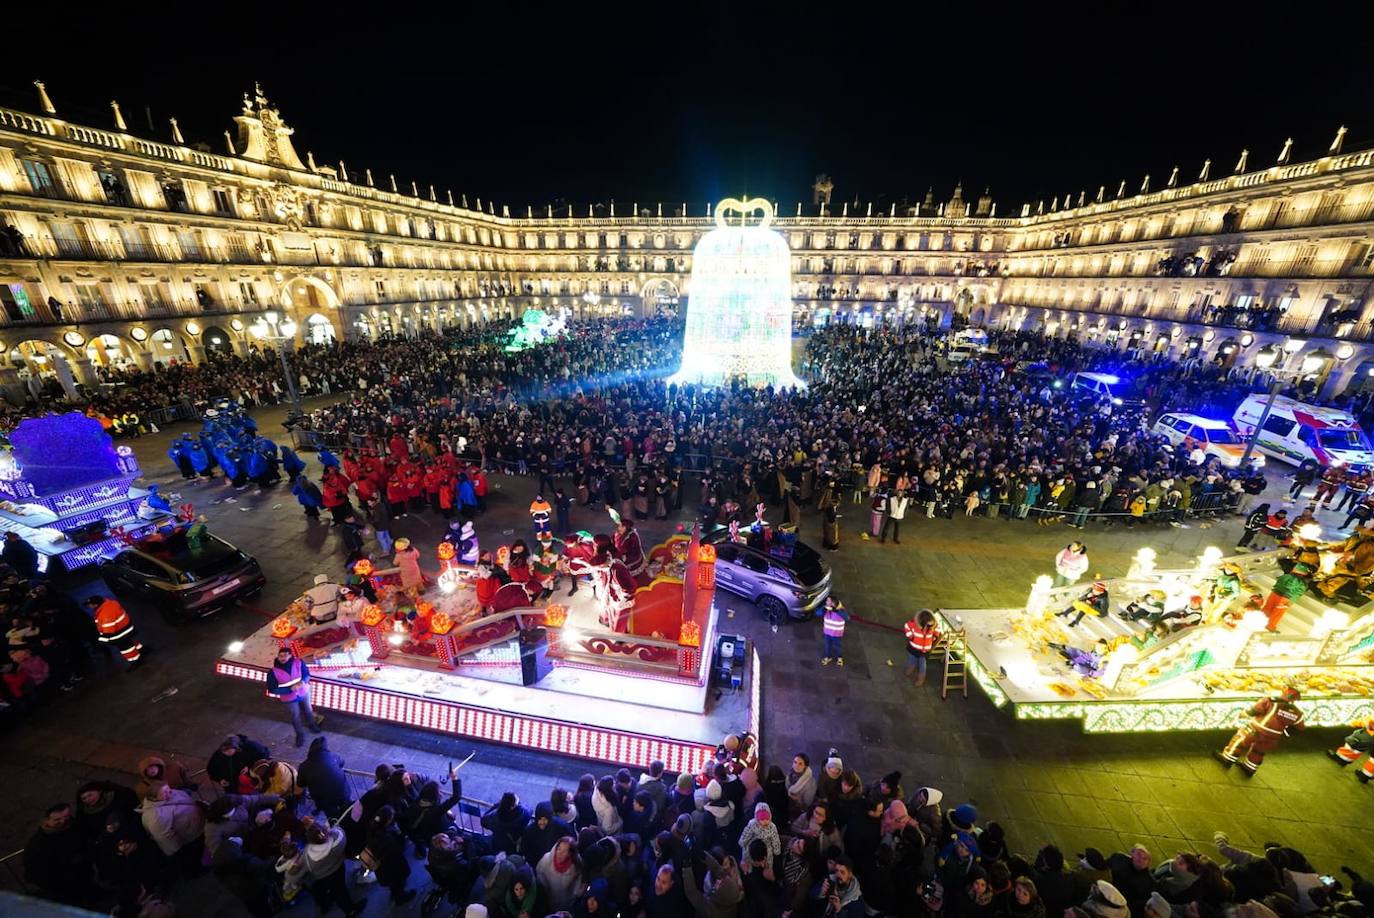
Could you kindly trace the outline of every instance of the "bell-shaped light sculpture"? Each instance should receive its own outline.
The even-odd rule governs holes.
[[[791,369],[792,307],[790,251],[782,234],[768,228],[774,216],[772,205],[762,197],[742,201],[732,198],[721,201],[714,211],[717,228],[704,235],[694,249],[681,367],[671,380],[680,384],[723,385],[737,378],[749,385],[803,386]],[[758,225],[744,225],[749,213],[761,210],[763,217]],[[740,213],[740,225],[728,224],[727,212]]]

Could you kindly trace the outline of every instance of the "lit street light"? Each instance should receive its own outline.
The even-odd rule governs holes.
[[[272,343],[278,352],[293,411],[293,416],[302,415],[301,403],[288,360],[287,351],[288,344],[293,341],[298,326],[290,317],[281,318],[276,311],[267,311],[249,326],[250,333],[259,340]]]

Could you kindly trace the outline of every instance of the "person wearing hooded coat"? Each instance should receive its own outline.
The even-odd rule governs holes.
[[[344,760],[330,749],[327,737],[321,734],[312,741],[306,757],[297,770],[297,784],[308,791],[313,801],[332,820],[337,820],[352,802],[351,788],[344,770]]]
[[[270,753],[267,747],[243,734],[231,734],[224,739],[208,761],[206,768],[207,775],[222,789],[231,793],[238,792],[244,789],[240,787],[240,776],[257,761],[270,758]]]
[[[1038,852],[1034,862],[1032,875],[1047,915],[1061,915],[1077,901],[1075,897],[1072,877],[1064,869],[1064,859],[1061,850],[1053,845],[1045,845]]]
[[[415,897],[416,891],[405,887],[412,871],[405,852],[405,839],[396,823],[396,812],[390,805],[383,805],[376,813],[368,830],[367,847],[375,863],[378,884],[389,889],[393,905],[403,905]]]
[[[572,912],[574,918],[615,918],[619,913],[618,908],[610,897],[609,884],[603,879],[597,879],[590,884],[586,892],[579,896],[574,904]]]
[[[927,839],[941,838],[944,823],[941,805],[944,793],[939,789],[931,787],[921,787],[907,803],[908,814],[916,821]]]
[[[428,781],[422,786],[417,803],[406,811],[405,818],[408,836],[421,856],[427,855],[430,840],[437,834],[450,830],[455,825],[450,810],[457,805],[462,796],[462,782],[455,777],[452,782],[452,793],[441,800],[440,785],[435,781]]]
[[[138,800],[132,789],[117,783],[97,780],[88,782],[79,787],[74,812],[75,829],[92,844],[104,835],[109,818],[116,814],[126,817],[125,823],[137,822],[134,813],[138,806]]]
[[[547,852],[551,850],[560,838],[575,835],[575,830],[566,822],[554,817],[551,802],[542,801],[536,804],[533,818],[525,827],[521,835],[518,846],[519,853],[531,864],[539,864]]]
[[[226,838],[235,837],[242,839],[249,838],[255,827],[254,818],[257,813],[280,802],[281,798],[274,794],[225,794],[218,798],[207,808],[203,833],[206,851],[212,857]]]
[[[481,825],[492,832],[491,843],[494,848],[509,855],[516,853],[519,842],[530,819],[530,811],[520,804],[518,796],[511,792],[506,792],[497,804],[481,817]]]

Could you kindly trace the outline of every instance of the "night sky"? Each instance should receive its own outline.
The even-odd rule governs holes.
[[[109,127],[109,98],[119,98],[132,133],[167,139],[174,114],[188,142],[205,140],[219,153],[242,95],[257,79],[296,132],[297,150],[326,165],[343,159],[354,176],[370,166],[380,186],[393,171],[404,190],[411,181],[510,205],[517,216],[530,204],[600,202],[689,202],[690,213],[726,195],[764,194],[791,214],[820,171],[833,176],[836,201],[918,201],[933,184],[939,201],[962,179],[967,200],[989,187],[1002,215],[1018,214],[1022,203],[1126,182],[1133,194],[1147,171],[1156,190],[1179,164],[1181,184],[1195,179],[1205,156],[1213,158],[1212,177],[1230,174],[1242,147],[1250,148],[1250,169],[1271,165],[1287,135],[1294,138],[1294,160],[1324,153],[1339,125],[1349,126],[1345,150],[1374,146],[1374,63],[1331,31],[1305,36],[1289,22],[1249,34],[1227,17],[1189,9],[1189,22],[1040,19],[1014,23],[983,4],[966,22],[945,21],[918,9],[910,19],[889,12],[859,19],[838,3],[811,13],[739,3],[628,7],[564,6],[555,18],[521,5],[506,19],[437,19],[429,12],[374,7],[364,19],[344,5],[310,23],[275,18],[230,27],[172,23],[124,29],[112,20],[78,28],[63,54],[11,55],[0,79],[0,104],[37,111],[31,79],[44,78],[62,117]]]

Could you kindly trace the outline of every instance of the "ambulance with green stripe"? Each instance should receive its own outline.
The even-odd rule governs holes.
[[[1234,423],[1239,437],[1248,439],[1260,424],[1256,448],[1266,455],[1295,464],[1311,458],[1324,467],[1339,463],[1350,469],[1374,469],[1374,448],[1357,421],[1350,413],[1336,409],[1308,404],[1283,396],[1274,396],[1272,408],[1260,426],[1269,396],[1263,393],[1249,395],[1234,413]]]

